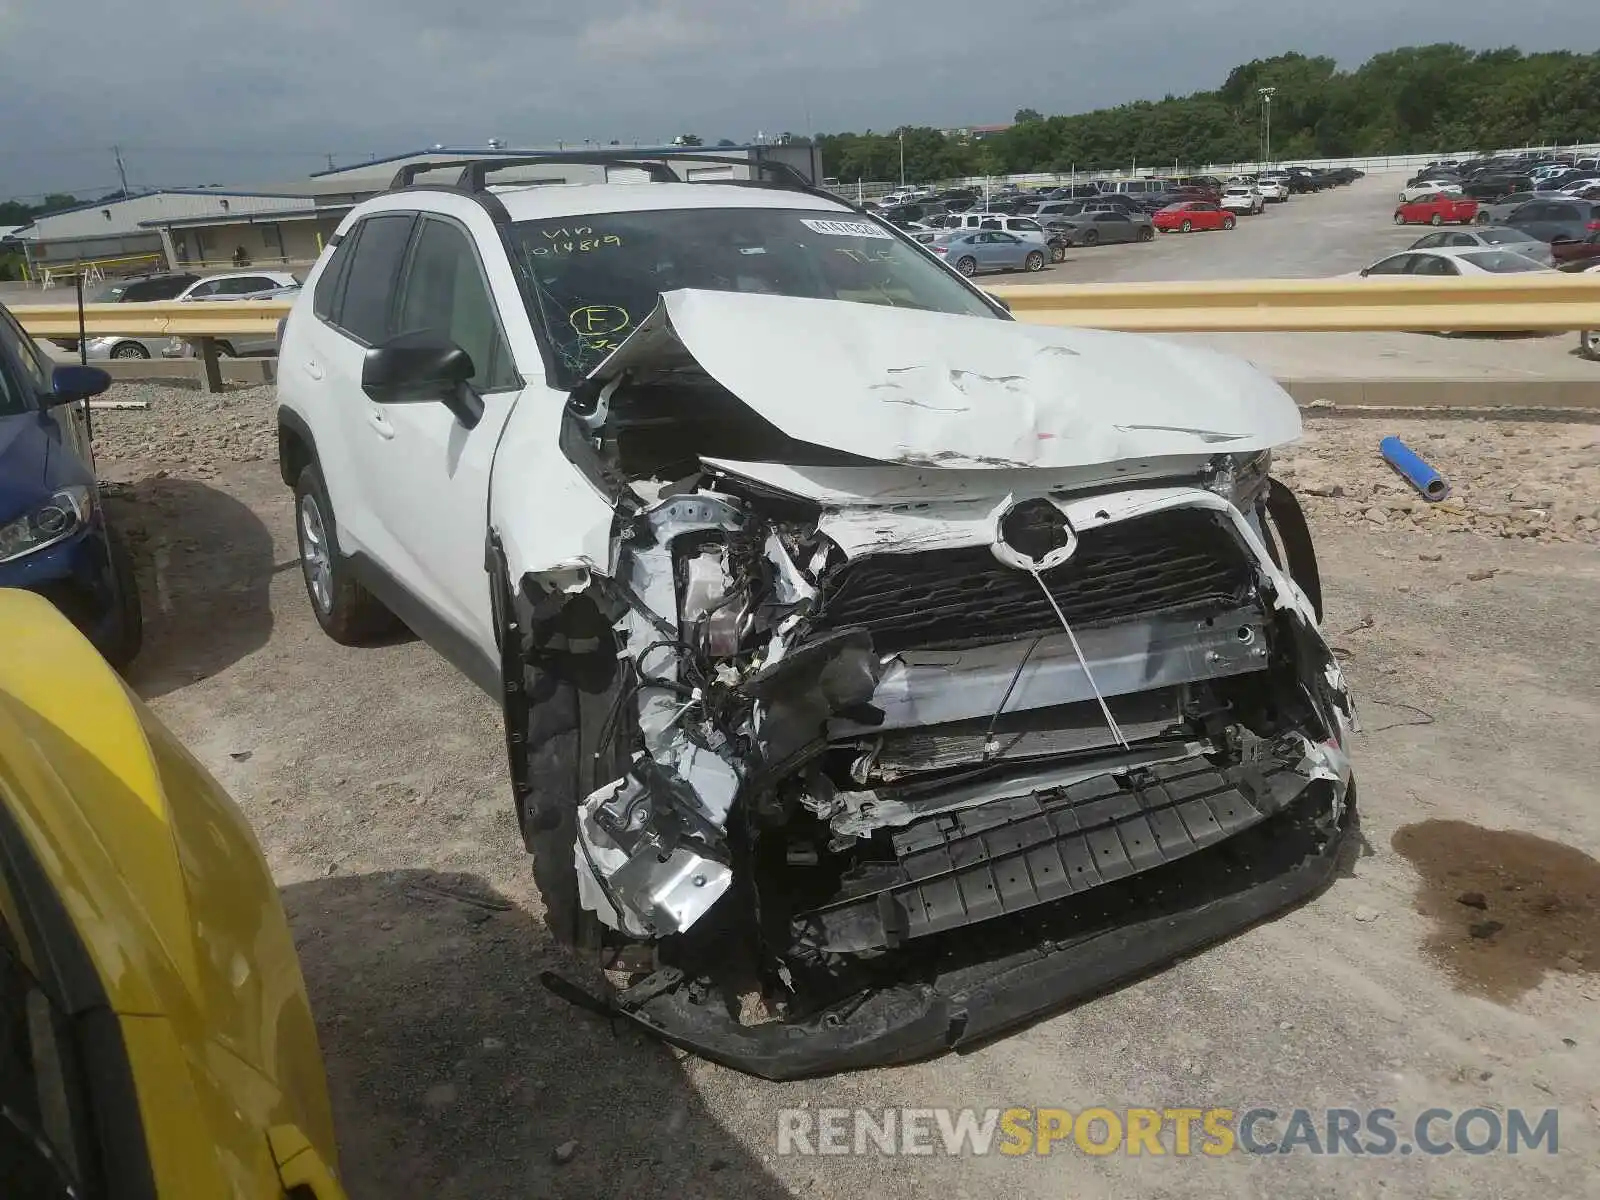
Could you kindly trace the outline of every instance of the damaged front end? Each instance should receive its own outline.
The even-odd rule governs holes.
[[[573,854],[580,902],[632,955],[637,973],[603,1003],[669,1041],[756,1075],[782,1079],[914,1058],[985,1037],[1223,936],[1310,894],[1328,878],[1355,800],[1346,747],[1355,719],[1351,699],[1318,625],[1315,561],[1291,495],[1268,479],[1268,451],[1247,447],[1087,466],[1013,463],[942,473],[912,446],[898,464],[795,438],[697,360],[692,339],[662,319],[634,336],[655,345],[650,355],[621,352],[572,398],[563,445],[618,510],[611,562],[524,572],[520,589],[524,623],[553,629],[567,604],[591,605],[605,630],[578,650],[609,669],[584,754],[619,769],[575,803]],[[574,644],[526,650],[555,674],[570,669]]]

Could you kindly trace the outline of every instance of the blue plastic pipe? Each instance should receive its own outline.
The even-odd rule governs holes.
[[[1441,474],[1412,450],[1399,437],[1387,436],[1380,444],[1380,452],[1389,465],[1417,490],[1429,503],[1439,503],[1450,495],[1450,486]]]

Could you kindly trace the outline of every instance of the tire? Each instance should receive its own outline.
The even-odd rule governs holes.
[[[1085,246],[1092,246],[1098,244],[1099,236],[1098,230],[1092,228],[1085,231],[1082,236],[1082,244]]]
[[[1059,264],[1065,261],[1065,246],[1059,245],[1051,246],[1051,260],[1052,264]]]
[[[1221,224],[1221,228],[1224,230],[1230,230],[1234,228],[1236,223],[1235,219],[1230,216],[1224,218]]]
[[[1188,233],[1192,231],[1193,227],[1192,222],[1186,218],[1181,224],[1180,227],[1181,232]]]
[[[1155,235],[1155,231],[1153,227],[1146,226],[1139,229],[1137,236],[1137,241],[1142,242],[1149,242],[1153,240]]]
[[[135,570],[125,544],[116,528],[108,524],[106,530],[110,566],[117,590],[116,627],[111,639],[101,648],[103,656],[115,669],[123,670],[136,658],[142,646],[142,609]]]
[[[505,659],[502,666],[508,676],[520,666],[523,686],[517,696],[507,698],[506,721],[509,753],[525,755],[520,775],[528,789],[518,796],[518,819],[525,847],[532,857],[532,874],[544,904],[546,925],[554,939],[567,947],[598,951],[607,934],[604,925],[581,904],[576,863],[577,820],[580,803],[600,787],[626,774],[631,738],[619,733],[603,746],[600,739],[619,707],[627,677],[610,662],[605,677],[583,668],[562,672],[562,677],[527,665],[527,647],[514,647],[519,663]],[[596,608],[574,619],[597,637],[606,634],[606,622]],[[500,581],[502,612],[511,607]]]
[[[1444,222],[1442,215],[1438,213],[1434,213],[1431,217],[1429,223],[1433,226],[1437,227],[1442,225]]]
[[[112,347],[109,357],[116,360],[148,360],[151,356],[148,350],[138,342],[121,342]]]
[[[1487,225],[1491,223],[1491,219],[1488,213],[1479,212],[1475,219],[1475,223],[1479,225]]]
[[[338,550],[336,523],[323,480],[315,464],[302,469],[295,488],[295,524],[303,577],[312,611],[323,631],[336,642],[346,645],[361,645],[395,630],[399,623],[392,613],[356,580],[350,567]]]
[[[956,266],[957,271],[962,275],[969,278],[973,276],[977,273],[977,265],[975,259],[970,256],[964,256],[957,261]]]
[[[1394,223],[1397,225],[1406,225],[1406,219],[1403,213],[1397,211],[1394,215]]]
[[[237,357],[236,353],[231,343],[225,340],[217,340],[217,354],[222,357]]]
[[[1594,361],[1600,361],[1600,330],[1582,330],[1579,335],[1579,348],[1581,356]]]
[[[1039,251],[1032,251],[1027,254],[1025,258],[1025,269],[1029,272],[1037,272],[1043,270],[1045,263],[1045,257],[1043,253]]]

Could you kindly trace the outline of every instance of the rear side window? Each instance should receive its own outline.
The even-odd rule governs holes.
[[[330,320],[349,335],[369,345],[381,342],[388,336],[394,297],[402,262],[415,220],[414,214],[382,214],[361,222],[360,235],[353,249],[337,313]]]
[[[319,318],[335,324],[339,300],[342,292],[342,281],[351,256],[359,229],[355,228],[338,242],[319,276],[313,295],[313,314]]]

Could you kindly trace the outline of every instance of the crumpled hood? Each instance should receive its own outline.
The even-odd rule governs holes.
[[[1297,439],[1303,429],[1296,404],[1278,384],[1241,359],[1145,336],[1053,327],[868,304],[742,293],[683,290],[664,293],[656,309],[592,375],[602,382],[629,370],[648,376],[653,368],[682,369],[685,355],[736,397],[792,438],[876,460],[907,465],[960,468],[1075,467],[1140,458],[1260,451]]]

